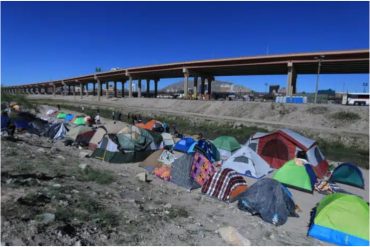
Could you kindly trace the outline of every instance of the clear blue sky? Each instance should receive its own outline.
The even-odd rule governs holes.
[[[1,2],[2,39],[1,44],[1,69],[2,83],[9,85],[58,79],[92,73],[98,66],[105,70],[115,67],[124,67],[200,59],[269,54],[331,50],[360,49],[369,47],[369,2],[231,2],[107,2]],[[369,75],[322,75],[320,79],[320,88],[347,89],[358,91],[363,90],[362,83],[369,81]],[[220,77],[215,78],[236,82],[258,91],[265,90],[264,83],[286,85],[287,76],[278,76]],[[312,75],[304,76],[298,75],[298,91],[313,91],[316,76]],[[160,88],[177,80],[160,80]]]

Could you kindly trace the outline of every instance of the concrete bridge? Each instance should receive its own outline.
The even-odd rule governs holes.
[[[113,82],[113,93],[114,97],[118,97],[117,83],[122,83],[122,91],[124,90],[124,84],[128,82],[128,97],[133,97],[133,82],[137,79],[137,97],[150,97],[150,84],[154,81],[154,97],[157,97],[158,89],[158,84],[161,78],[184,78],[184,94],[185,98],[189,98],[189,77],[194,77],[193,97],[197,98],[199,94],[205,95],[207,85],[207,98],[212,99],[212,83],[216,76],[265,75],[287,75],[287,95],[293,95],[296,93],[297,79],[298,74],[339,74],[362,73],[369,73],[369,49],[351,50],[273,55],[255,56],[221,59],[204,60],[155,65],[122,69],[57,80],[42,82],[24,84],[15,86],[4,87],[1,89],[7,93],[42,94],[60,94],[64,95],[71,94],[79,94],[81,98],[86,94],[89,94],[87,85],[92,84],[92,89],[91,94],[97,97],[99,101],[103,94],[103,86],[104,84],[107,98],[109,94],[109,83]],[[146,81],[146,92],[142,92],[142,86]],[[198,92],[198,83],[200,82],[200,92]],[[121,97],[125,96],[123,91]],[[76,87],[79,89],[76,93]]]

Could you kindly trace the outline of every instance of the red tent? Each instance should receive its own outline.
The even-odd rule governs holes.
[[[322,178],[327,173],[329,165],[319,148],[316,141],[303,136],[289,129],[281,129],[271,133],[257,133],[251,137],[247,144],[254,150],[273,168],[279,169],[283,164],[292,159],[293,159],[298,151],[302,150],[306,152],[308,161],[312,166],[318,178]]]

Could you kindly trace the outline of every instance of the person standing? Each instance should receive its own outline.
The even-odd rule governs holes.
[[[114,122],[115,118],[115,111],[112,111],[112,119]]]
[[[121,112],[118,112],[118,121],[122,121],[121,120],[122,115]]]

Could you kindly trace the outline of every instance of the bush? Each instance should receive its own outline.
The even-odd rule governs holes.
[[[306,110],[308,113],[313,114],[323,114],[327,112],[328,111],[327,107],[321,106],[314,106],[316,107],[312,107]]]
[[[98,170],[96,169],[91,168],[87,167],[85,171],[80,171],[79,174],[80,176],[77,178],[81,181],[94,181],[99,184],[109,184],[113,182],[115,180],[114,175],[111,171]]]
[[[353,121],[361,119],[360,115],[356,113],[343,111],[339,111],[341,112],[337,112],[330,115],[331,118],[336,120],[349,121]]]

